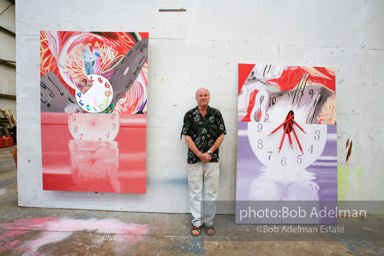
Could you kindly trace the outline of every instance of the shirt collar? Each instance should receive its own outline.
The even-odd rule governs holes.
[[[207,109],[207,114],[210,113],[212,112],[210,111],[212,111],[210,106],[208,104]],[[199,112],[198,106],[196,106],[195,109],[195,111]]]

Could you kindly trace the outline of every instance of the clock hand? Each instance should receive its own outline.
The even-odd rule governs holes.
[[[316,113],[317,109],[320,104],[320,103],[322,100],[323,96],[321,92],[319,92],[316,96],[316,98],[314,100],[308,115],[309,119],[308,123],[312,123]]]
[[[282,123],[271,132],[268,136],[272,135],[274,133],[280,128],[284,125],[294,117],[292,114],[291,116],[290,116]]]
[[[289,111],[286,118],[289,121],[283,126],[286,128],[285,131],[287,133],[289,140],[289,144],[290,142],[291,149],[293,149],[292,143],[292,139],[290,134],[293,126],[294,117],[294,113],[293,111]]]
[[[292,125],[292,130],[296,140],[300,149],[300,150],[304,156],[304,154],[302,148],[302,147],[299,140],[295,130],[293,126]]]
[[[44,112],[69,112],[69,111],[73,112],[80,108],[76,102],[75,98],[65,86],[61,83],[56,75],[52,72],[49,72],[40,78],[40,87],[41,85],[40,91],[41,111]]]
[[[286,120],[283,124],[284,124],[284,131],[282,140],[279,147],[279,152],[281,151],[282,145],[284,141],[285,135],[288,135],[289,141],[292,149],[292,140],[290,134],[291,131],[293,127],[293,123],[292,122],[294,119],[294,115],[293,111],[289,111],[287,115]]]
[[[293,118],[292,120],[295,125],[297,125],[298,128],[306,134],[306,133],[302,127],[295,121],[294,120]],[[293,126],[292,124],[292,128],[293,130]]]
[[[290,136],[291,131],[293,131],[295,138],[297,142],[302,153],[303,153],[303,151],[300,143],[295,130],[293,126],[295,123],[305,134],[305,132],[301,126],[294,121],[294,113],[293,111],[289,111],[289,112],[287,115],[286,120],[271,132],[268,136],[274,133],[280,128],[283,126],[284,126],[284,130],[282,138],[280,142],[279,149],[278,153],[280,153],[283,144],[285,139],[286,134],[288,137],[291,148],[293,148],[291,134]]]
[[[287,126],[289,127],[288,130],[289,128],[288,134],[287,132],[289,140],[291,148],[292,150],[293,148],[292,143],[292,139],[290,133],[290,132],[293,128],[293,123],[291,122],[289,122]]]
[[[125,56],[121,59],[116,68],[112,76],[109,80],[113,88],[114,94],[113,99],[111,103],[114,105],[118,102],[131,87],[141,71],[147,59],[148,53],[148,39],[144,38],[136,43]]]
[[[284,129],[283,135],[279,146],[279,150],[278,153],[280,153],[282,147],[285,137],[285,136],[288,132],[289,134],[288,129],[289,131],[288,124]]]
[[[295,106],[297,103],[299,107],[300,106],[300,102],[302,97],[304,94],[305,89],[309,76],[310,75],[306,74],[302,76],[300,81],[298,85],[297,86],[292,102],[292,106]]]

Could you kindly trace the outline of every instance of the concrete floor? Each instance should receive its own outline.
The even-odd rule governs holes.
[[[58,209],[26,208],[17,206],[17,192],[16,167],[10,152],[14,147],[0,149],[0,255],[156,255],[332,255],[384,255],[384,216],[369,216],[365,219],[340,219],[339,227],[343,227],[345,231],[341,234],[310,233],[306,232],[292,233],[273,233],[257,232],[261,225],[234,225],[234,215],[217,215],[215,221],[217,233],[214,237],[208,237],[204,234],[197,238],[190,236],[190,214],[173,214],[139,213]]]

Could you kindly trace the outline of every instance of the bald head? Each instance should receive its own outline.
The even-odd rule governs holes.
[[[210,93],[208,89],[203,87],[201,87],[197,89],[195,93],[196,98],[198,96],[196,95],[203,93],[208,93],[206,94],[210,95]]]
[[[208,89],[203,87],[196,89],[195,97],[199,107],[207,107],[210,99],[210,93]]]

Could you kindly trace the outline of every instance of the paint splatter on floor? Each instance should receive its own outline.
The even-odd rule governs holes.
[[[45,218],[27,219],[22,219],[6,223],[0,223],[0,253],[4,253],[12,251],[16,251],[19,253],[26,253],[35,254],[41,247],[51,244],[57,243],[65,240],[76,232],[91,232],[99,234],[109,234],[117,247],[126,247],[127,244],[132,244],[143,239],[144,235],[149,231],[147,225],[136,224],[132,223],[125,223],[116,219],[61,219],[50,217]],[[24,239],[22,243],[18,238],[20,236],[27,236],[31,232],[39,233],[28,240]]]

